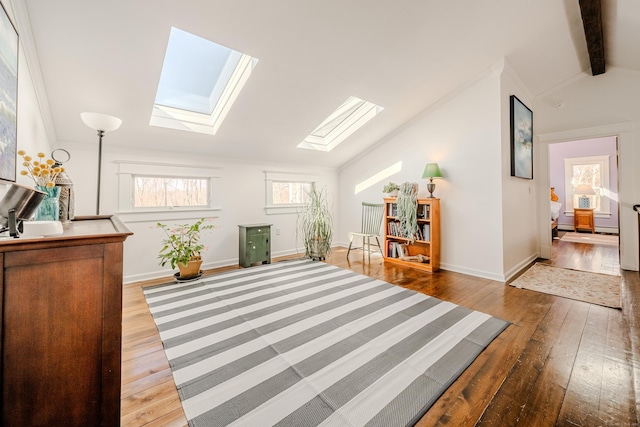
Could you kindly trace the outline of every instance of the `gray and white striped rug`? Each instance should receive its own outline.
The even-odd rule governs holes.
[[[413,425],[476,357],[509,324],[497,318],[321,262],[295,260],[238,270],[206,277],[196,282],[146,287],[144,292],[159,331],[190,426],[236,425],[241,426],[350,426],[373,425],[389,427]]]

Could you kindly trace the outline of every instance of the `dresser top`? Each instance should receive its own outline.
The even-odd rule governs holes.
[[[14,238],[8,237],[0,239],[0,252],[4,252],[18,250],[33,249],[43,247],[63,246],[124,241],[129,236],[133,234],[117,217],[99,216],[101,217],[78,217],[69,224],[63,224],[63,233],[60,235],[44,237],[24,237]]]

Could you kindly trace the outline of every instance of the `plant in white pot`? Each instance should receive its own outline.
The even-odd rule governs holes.
[[[383,189],[383,193],[385,193],[390,197],[397,197],[400,186],[394,182],[390,182],[384,186]]]
[[[200,241],[201,236],[203,231],[215,228],[213,224],[205,223],[211,220],[202,218],[193,224],[188,224],[178,225],[173,228],[158,222],[156,227],[163,230],[166,236],[162,242],[163,246],[159,253],[160,265],[165,266],[168,262],[174,270],[177,266],[179,270],[179,274],[178,278],[183,279],[193,278],[199,275],[202,262],[201,254],[205,247]]]
[[[309,199],[308,203],[298,212],[298,228],[302,236],[305,249],[305,257],[322,260],[330,253],[332,240],[333,226],[333,222],[327,199],[326,187],[319,190],[313,185],[311,191],[308,193]]]

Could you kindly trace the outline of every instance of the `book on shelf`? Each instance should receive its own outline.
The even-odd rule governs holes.
[[[422,205],[418,205],[417,213],[417,217],[418,219],[422,219],[429,220],[430,218],[430,208],[431,206],[427,204],[420,204]]]
[[[395,203],[392,203],[388,204],[388,211],[387,215],[390,216],[397,216],[397,204]]]
[[[391,258],[401,258],[409,256],[408,244],[405,244],[397,242],[389,242],[387,250],[387,256]]]
[[[428,224],[423,224],[422,231],[423,236],[422,240],[426,241],[430,241],[430,224],[426,223]]]

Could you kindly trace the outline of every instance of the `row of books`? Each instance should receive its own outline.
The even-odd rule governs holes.
[[[416,216],[420,219],[430,219],[430,214],[431,206],[427,204],[423,205],[418,205],[418,208]],[[387,206],[387,215],[393,217],[397,216],[397,203],[389,203]]]
[[[409,238],[408,237],[405,232],[401,229],[400,225],[400,221],[390,221],[387,225],[387,235],[397,237]],[[431,224],[427,223],[418,228],[417,234],[415,237],[416,239],[426,241],[430,241],[430,225]]]
[[[403,244],[396,242],[389,242],[387,250],[387,257],[396,258],[401,258],[409,256],[408,246],[407,244]]]

